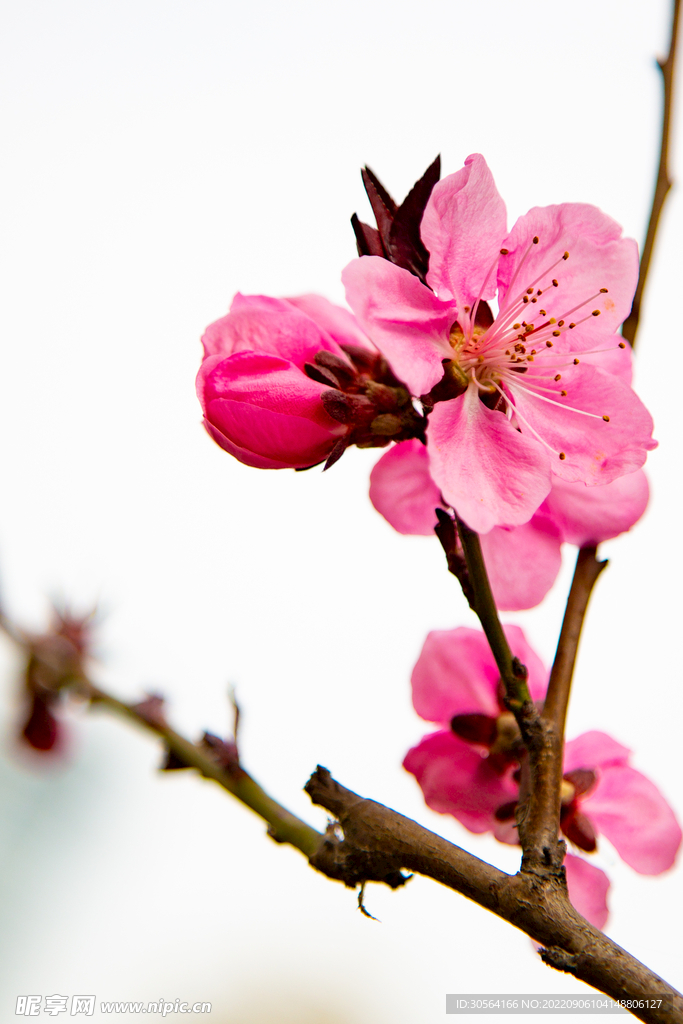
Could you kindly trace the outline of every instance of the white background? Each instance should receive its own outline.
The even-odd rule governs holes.
[[[434,540],[396,536],[367,501],[367,476],[377,454],[352,450],[331,473],[262,472],[240,466],[205,437],[193,388],[202,328],[225,312],[235,290],[280,295],[317,291],[341,302],[340,269],[356,254],[348,216],[368,214],[357,169],[367,161],[399,200],[439,151],[448,174],[473,150],[485,153],[513,220],[534,204],[592,201],[643,238],[655,166],[661,95],[653,59],[666,45],[670,5],[662,0],[466,0],[229,3],[216,0],[4,0],[0,44],[3,201],[0,562],[5,600],[24,625],[41,628],[51,596],[102,609],[98,677],[126,698],[157,688],[169,696],[173,723],[188,735],[228,729],[227,684],[234,681],[243,710],[244,764],[278,798],[319,828],[326,820],[300,790],[318,761],[348,786],[387,803],[513,871],[517,854],[426,810],[415,782],[399,766],[405,752],[428,728],[410,708],[408,675],[427,631],[473,621]],[[443,1020],[445,992],[588,992],[584,986],[541,965],[527,938],[452,892],[417,877],[400,893],[369,886],[366,904],[382,923],[361,918],[352,892],[312,872],[298,853],[267,840],[262,823],[221,791],[187,772],[159,774],[156,742],[98,713],[74,720],[65,762],[35,765],[16,748],[16,662],[3,646],[4,752],[0,766],[1,1020],[12,1019],[17,994],[96,993],[99,999],[205,999],[215,1004],[210,1020],[235,1024],[429,1024]],[[604,547],[613,562],[597,587],[578,667],[569,734],[602,727],[636,750],[634,763],[657,781],[681,815],[680,498],[681,197],[676,190],[667,208],[639,343],[638,389],[655,416],[660,447],[648,460],[654,496],[646,519],[634,533]],[[611,935],[674,983],[683,984],[679,935],[681,873],[650,879],[636,876],[603,843],[598,861],[613,877]],[[547,661],[551,660],[574,552],[567,550],[563,574],[543,608],[515,616]]]

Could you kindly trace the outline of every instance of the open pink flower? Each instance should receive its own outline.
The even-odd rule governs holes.
[[[643,471],[639,470],[604,485],[589,487],[580,483],[567,483],[555,478],[550,493],[529,522],[518,527],[495,527],[480,537],[494,597],[501,610],[518,610],[534,607],[543,599],[555,580],[561,564],[561,542],[580,545],[597,544],[631,528],[644,512],[649,496],[647,480]],[[405,534],[433,535],[436,519],[434,508],[447,505],[430,473],[427,449],[418,440],[411,440],[396,445],[383,455],[373,469],[370,478],[370,497],[374,506],[398,532]]]
[[[428,735],[405,756],[404,767],[416,776],[429,806],[438,811],[452,814],[473,832],[490,831],[496,825],[495,811],[517,800],[518,786],[513,776],[518,766],[516,747],[518,737],[514,718],[503,703],[498,669],[483,632],[466,626],[451,630],[429,632],[412,675],[413,706],[422,719],[442,724],[442,730]],[[518,626],[508,625],[503,627],[513,653],[529,670],[528,685],[533,700],[542,700],[547,687],[547,672]]]
[[[430,254],[427,287],[411,273],[378,256],[365,256],[352,262],[343,273],[348,301],[364,328],[429,414],[427,437],[432,476],[446,500],[471,527],[484,534],[496,526],[516,526],[528,522],[549,492],[553,478],[588,484],[606,483],[640,468],[652,446],[652,420],[629,386],[630,354],[623,348],[624,369],[615,364],[613,351],[624,345],[615,332],[629,311],[639,267],[635,242],[622,238],[618,225],[594,207],[578,203],[532,209],[507,233],[505,207],[482,156],[469,156],[463,169],[435,185],[421,221],[421,237]],[[499,311],[495,320],[486,301],[497,296]]]
[[[415,776],[431,809],[454,816],[473,833],[491,831],[502,843],[518,843],[515,813],[518,797],[519,737],[514,720],[502,703],[497,669],[481,632],[461,627],[450,631],[430,632],[412,675],[413,705],[422,718],[442,724],[441,730],[427,735],[406,755],[403,766]],[[595,851],[600,833],[610,841],[625,862],[641,874],[659,874],[672,866],[681,843],[681,830],[673,812],[656,786],[628,763],[631,751],[604,733],[593,730],[565,744],[561,823],[562,833],[576,848],[587,853]],[[606,919],[607,880],[599,869],[577,857],[566,863],[571,900],[589,920],[601,927]],[[534,701],[544,697],[547,675],[517,626],[505,629],[512,651],[529,667],[529,687]]]

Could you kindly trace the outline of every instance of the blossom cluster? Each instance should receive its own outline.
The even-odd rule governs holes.
[[[629,311],[638,275],[638,248],[606,214],[584,203],[532,208],[508,232],[505,207],[483,156],[474,154],[459,171],[440,181],[438,158],[399,207],[368,168],[362,173],[378,228],[352,220],[360,254],[341,274],[351,312],[313,294],[284,299],[237,295],[228,314],[207,328],[197,386],[207,432],[221,447],[247,465],[267,469],[332,466],[350,446],[388,448],[371,471],[370,496],[373,505],[400,534],[432,535],[438,515],[460,520],[479,534],[494,599],[500,610],[527,610],[542,601],[559,572],[562,545],[594,546],[632,528],[646,509],[649,489],[642,467],[655,442],[651,417],[631,387],[632,353],[617,331]],[[504,704],[498,670],[482,633],[464,628],[430,634],[412,676],[416,713],[441,727],[410,750],[403,765],[417,778],[430,808],[453,815],[472,832],[490,832],[503,843],[517,843],[521,740],[514,718]],[[630,751],[602,732],[592,731],[565,745],[561,828],[572,849],[565,862],[570,898],[589,920],[602,928],[607,918],[607,877],[588,858],[603,835],[634,870],[653,875],[670,868],[682,837],[674,815],[655,786],[629,764]],[[548,675],[517,626],[505,627],[511,649],[527,668],[531,699],[542,703]]]
[[[412,675],[413,704],[419,716],[442,727],[429,734],[407,753],[403,766],[416,777],[429,807],[438,812],[451,814],[473,833],[491,832],[501,843],[518,843],[516,813],[519,790],[521,741],[514,717],[503,703],[498,670],[482,631],[463,627],[429,633]],[[656,786],[629,764],[631,751],[602,731],[589,731],[564,744],[561,828],[573,851],[564,859],[570,900],[591,923],[604,928],[608,913],[606,899],[609,883],[603,871],[580,855],[594,853],[602,834],[630,867],[641,874],[656,875],[671,868],[681,843],[681,830],[672,810]],[[504,627],[511,651],[527,666],[530,698],[542,703],[548,683],[548,673],[518,626]]]

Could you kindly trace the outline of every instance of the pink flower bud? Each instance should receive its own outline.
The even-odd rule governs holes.
[[[358,345],[361,334],[350,315],[319,298],[314,303],[237,294],[230,313],[210,326],[203,337],[205,356],[197,378],[198,396],[204,412],[206,430],[219,445],[243,463],[260,468],[302,468],[324,461],[350,429],[327,412],[321,397],[331,386],[317,378],[335,371],[324,369],[313,379],[306,371],[305,366],[314,366],[321,351],[329,353],[353,375],[354,370],[342,350],[326,328],[334,322],[336,336],[340,336],[347,317],[349,324],[349,344]],[[320,307],[329,314],[319,324],[305,309],[316,312]]]

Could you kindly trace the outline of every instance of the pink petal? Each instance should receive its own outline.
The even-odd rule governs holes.
[[[433,631],[428,634],[411,677],[414,708],[420,716],[429,721],[449,723],[454,715],[478,713],[496,717],[501,713],[496,694],[500,674],[483,632],[469,627],[459,627],[452,630]]]
[[[629,766],[621,764],[601,767],[596,788],[580,801],[582,810],[614,846],[624,861],[637,872],[650,875],[659,874],[672,866],[681,843],[682,833],[674,813],[657,787],[648,778]]]
[[[503,245],[510,252],[499,263],[499,302],[502,312],[531,286],[543,293],[539,302],[551,317],[573,321],[578,325],[571,333],[572,347],[577,349],[600,348],[615,344],[614,333],[629,313],[638,275],[638,253],[636,243],[631,239],[622,239],[620,226],[595,207],[583,204],[565,204],[533,209],[517,221]],[[598,317],[589,316],[595,308],[602,311]],[[564,251],[570,252],[566,262],[562,258]],[[531,243],[534,236],[539,238],[539,244]],[[559,281],[557,288],[552,285],[552,279]],[[578,324],[587,315],[587,321]]]
[[[582,768],[592,769],[626,764],[631,754],[631,750],[601,731],[593,730],[582,734],[578,737],[565,743],[564,751],[563,766],[565,773]]]
[[[475,154],[467,157],[464,167],[436,184],[426,207],[421,226],[421,237],[430,254],[428,283],[441,299],[454,299],[461,310],[464,305],[472,306],[478,297],[485,299],[493,297],[496,289],[495,265],[500,257],[500,249],[506,230],[506,210],[483,156]]]
[[[442,360],[453,355],[448,341],[450,328],[457,317],[452,305],[441,301],[412,274],[382,258],[368,256],[352,261],[342,273],[347,300],[364,329],[390,363],[397,376],[406,383],[415,396],[427,393],[443,376]]]
[[[262,352],[284,357],[301,368],[306,361],[312,361],[317,352],[324,349],[343,357],[343,353],[329,335],[325,332],[308,316],[286,300],[262,296],[244,296],[238,293],[233,300],[231,312],[208,327],[202,339],[206,356],[221,354],[225,356],[244,351]]]
[[[198,382],[206,418],[213,428],[227,439],[232,447],[222,446],[238,457],[240,448],[260,460],[292,467],[308,466],[323,460],[346,428],[328,416],[319,398],[325,387],[312,380],[287,360],[268,354],[243,350],[215,364],[212,358],[206,361],[209,367],[207,372],[199,371]]]
[[[541,444],[516,430],[503,413],[490,410],[479,400],[476,385],[471,385],[464,395],[452,400],[438,403],[431,414],[428,429],[428,446],[431,474],[446,499],[471,528],[483,534],[498,525],[520,525],[530,519],[550,489],[550,469],[548,456]]]
[[[587,486],[581,483],[571,483],[556,479],[541,509],[549,514],[560,530],[563,541],[580,546],[594,545],[617,536],[630,529],[642,516],[647,506],[649,495],[647,478],[641,469],[636,472],[622,476],[605,485]]]
[[[410,750],[404,759],[403,766],[415,776],[422,789],[426,804],[437,812],[452,814],[471,832],[480,833],[490,830],[497,824],[494,814],[499,807],[517,798],[518,788],[511,778],[513,765],[503,777],[495,772],[486,758],[482,758],[475,748],[462,741],[449,730],[434,733],[424,737],[418,745]]]
[[[633,370],[633,356],[631,346],[626,343],[624,348],[618,347],[621,338],[618,334],[611,338],[606,350],[595,352],[581,352],[581,362],[596,366],[605,372],[616,376],[628,386],[632,386]]]
[[[301,296],[291,297],[284,301],[294,306],[308,316],[339,345],[354,345],[370,350],[374,350],[374,346],[360,326],[351,312],[344,308],[333,303],[318,294],[307,294]]]
[[[566,872],[568,893],[570,901],[583,917],[598,929],[603,929],[607,922],[609,914],[607,903],[607,894],[610,887],[609,879],[603,871],[582,858],[567,853],[564,862]]]
[[[541,515],[535,515],[528,523],[514,528],[496,527],[480,537],[483,554],[494,598],[500,610],[520,610],[534,607],[541,602],[555,581],[561,565],[561,545],[559,531],[552,521]]]
[[[621,381],[593,366],[584,364],[562,368],[562,384],[568,395],[547,401],[523,389],[535,383],[536,375],[526,374],[523,383],[510,385],[522,432],[535,431],[554,452],[552,467],[553,473],[567,481],[595,484],[608,483],[617,477],[638,470],[644,463],[647,451],[657,446],[651,436],[653,427],[652,418],[633,391]],[[559,460],[559,452],[565,452],[566,459]],[[603,420],[603,415],[609,415],[609,423]],[[547,384],[545,377],[540,383]]]
[[[425,447],[417,438],[394,446],[382,456],[373,469],[370,476],[370,499],[374,507],[399,533],[432,536],[436,522],[435,508],[442,504],[439,490],[430,477],[428,455]]]
[[[256,454],[231,442],[227,437],[214,427],[205,419],[202,423],[210,437],[224,450],[246,465],[255,468],[269,469],[292,468],[289,463],[267,458]]]
[[[458,627],[452,630],[429,632],[411,677],[414,708],[420,716],[429,721],[448,723],[455,715],[480,713],[496,718],[501,712],[497,697],[500,674],[483,632],[469,627]],[[547,686],[548,674],[538,656],[529,645],[520,626],[506,625],[504,630],[513,654],[525,664],[529,672],[528,683],[533,701],[543,699]]]

